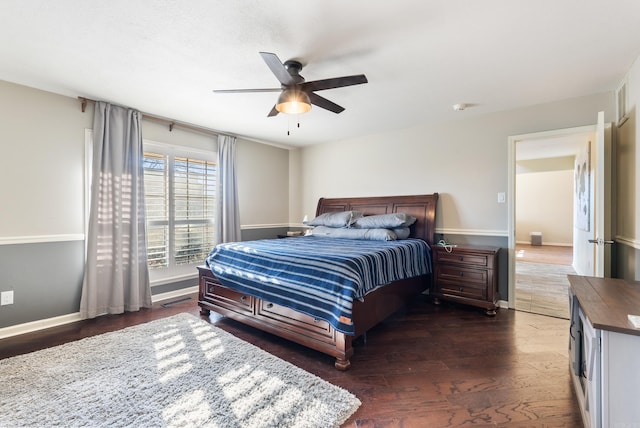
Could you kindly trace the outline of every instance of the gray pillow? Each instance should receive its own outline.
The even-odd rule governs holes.
[[[398,240],[399,239],[407,239],[410,235],[410,228],[408,227],[401,227],[397,228],[393,228],[392,230],[396,235]]]
[[[330,212],[319,215],[315,219],[303,223],[309,226],[324,226],[337,228],[350,227],[356,219],[362,216],[362,213],[357,211],[344,211],[342,212]]]
[[[398,212],[398,213],[365,216],[357,219],[354,224],[354,227],[361,228],[386,228],[407,227],[413,224],[416,220],[416,218],[405,213]]]
[[[334,228],[323,226],[317,226],[312,231],[313,236],[333,238],[341,238],[365,240],[381,240],[385,241],[396,240],[397,236],[392,230],[379,228],[375,229],[365,229],[343,228]]]

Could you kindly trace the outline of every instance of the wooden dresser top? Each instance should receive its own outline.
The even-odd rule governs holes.
[[[628,281],[622,279],[587,277],[588,276],[568,275],[571,288],[578,300],[582,309],[594,328],[604,330],[640,336],[640,329],[635,329],[628,319],[628,314],[640,315],[640,282]]]

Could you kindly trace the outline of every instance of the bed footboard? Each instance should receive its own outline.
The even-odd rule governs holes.
[[[199,269],[199,304],[202,316],[208,316],[211,311],[318,351],[336,358],[334,365],[337,370],[347,370],[350,366],[350,359],[353,353],[352,341],[405,305],[418,294],[428,288],[429,276],[422,276],[399,281],[379,288],[368,294],[364,301],[355,301],[353,309],[353,320],[356,332],[354,337],[335,330],[328,322],[316,319],[296,311],[222,286],[208,267],[202,265]]]
[[[212,311],[256,328],[335,357],[335,367],[340,370],[347,370],[350,365],[350,359],[353,354],[352,341],[354,337],[337,331],[326,321],[316,319],[288,308],[259,299],[222,286],[209,269],[203,266],[198,268],[199,272],[199,299],[198,303],[201,309],[200,314],[207,316]]]

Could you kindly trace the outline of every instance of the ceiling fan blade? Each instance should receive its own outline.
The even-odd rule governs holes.
[[[310,92],[308,95],[311,103],[317,106],[322,108],[333,112],[339,114],[346,109],[342,107],[325,98],[318,95],[314,93]]]
[[[280,92],[283,90],[280,88],[265,88],[263,89],[237,89],[213,90],[214,93],[246,93],[267,92]]]
[[[314,91],[330,89],[348,86],[361,84],[368,83],[367,77],[363,74],[358,75],[346,76],[342,77],[325,79],[312,81],[304,83],[300,86],[306,91]]]
[[[278,113],[279,113],[274,104],[274,106],[273,107],[267,116],[268,117],[272,117],[278,115]]]
[[[260,52],[260,54],[267,65],[282,85],[292,85],[296,83],[284,65],[277,56],[276,54],[267,52]]]

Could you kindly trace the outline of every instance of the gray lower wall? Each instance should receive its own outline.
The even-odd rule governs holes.
[[[0,246],[0,291],[14,290],[14,305],[0,306],[0,328],[76,313],[79,309],[83,273],[84,241],[6,245]],[[508,241],[506,237],[492,236],[450,235],[436,234],[436,241],[443,239],[450,243],[465,245],[495,246],[501,248],[499,259],[499,291],[501,300],[508,301]],[[249,240],[275,238],[279,235],[285,235],[288,230],[301,230],[300,228],[274,227],[272,228],[242,229],[242,240]],[[631,247],[619,245],[618,250],[618,269],[638,271],[638,251]],[[189,279],[173,283],[152,287],[153,295],[177,291],[198,285],[197,279]]]
[[[158,285],[152,287],[152,296],[156,296],[160,294],[178,291],[180,290],[198,286],[198,281],[197,277],[192,278],[176,282]]]
[[[292,229],[288,227],[274,227],[270,228],[244,229],[241,232],[241,237],[242,241],[256,240],[263,239],[271,239],[276,238],[280,235],[286,235],[287,231]]]
[[[45,319],[77,313],[79,309],[84,268],[84,240],[58,242],[0,245],[0,291],[14,290],[14,304],[10,305],[0,306],[0,328],[8,327]],[[290,229],[286,227],[276,227],[272,228],[243,229],[242,240],[275,238],[279,235],[284,235]],[[152,287],[152,294],[157,295],[197,286],[199,281],[195,278]]]
[[[14,305],[0,306],[0,328],[75,313],[79,311],[84,263],[84,241],[72,241],[7,245],[0,245],[0,291],[14,290]]]
[[[640,250],[628,245],[620,243],[616,243],[614,247],[614,252],[611,257],[615,260],[615,277],[630,280],[640,281]]]

